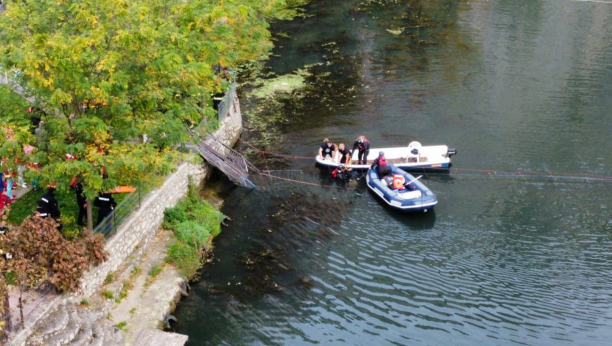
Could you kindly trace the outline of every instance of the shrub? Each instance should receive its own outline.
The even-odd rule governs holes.
[[[104,284],[108,284],[114,281],[114,273],[108,273],[104,281]]]
[[[22,288],[33,288],[46,279],[60,291],[76,291],[79,286],[79,282],[85,270],[89,269],[91,264],[98,265],[107,259],[108,255],[104,249],[104,239],[102,235],[94,235],[87,232],[84,237],[77,238],[73,241],[66,240],[57,229],[57,223],[52,219],[43,219],[38,216],[30,216],[18,227],[14,228],[4,236],[2,247],[11,252],[12,260],[0,261],[0,272],[13,272],[17,275],[15,279]]]
[[[208,250],[211,246],[212,238],[218,235],[221,231],[221,223],[224,219],[224,215],[205,202],[200,200],[197,191],[191,184],[187,197],[174,207],[165,211],[164,228],[173,230],[177,240],[168,250],[166,261],[173,264],[188,278],[193,278],[202,264],[203,250]]]
[[[167,262],[174,264],[187,278],[191,278],[195,275],[201,264],[200,254],[196,248],[180,241],[177,241],[170,246],[167,253]]]
[[[128,280],[124,280],[122,284],[124,289],[129,291],[129,290],[133,289],[134,286],[132,282]]]
[[[194,245],[194,240],[198,247],[209,247],[209,242],[210,234],[208,230],[203,226],[193,221],[190,221],[179,224],[176,228],[175,233],[176,238],[180,241],[186,243],[190,245]]]
[[[153,278],[157,277],[162,271],[162,267],[160,264],[156,264],[154,267],[153,266],[149,272],[149,276]]]
[[[132,280],[139,276],[142,271],[142,269],[141,268],[137,266],[138,267],[134,267],[130,274],[130,279],[132,279]]]
[[[205,227],[214,238],[221,232],[221,223],[225,216],[220,212],[215,209],[207,203],[202,202],[195,206],[191,212],[192,219],[199,224]]]
[[[164,222],[162,226],[167,229],[171,229],[174,230],[176,226],[180,223],[187,221],[187,216],[186,207],[183,203],[179,203],[178,205],[172,208],[169,208],[164,211]]]

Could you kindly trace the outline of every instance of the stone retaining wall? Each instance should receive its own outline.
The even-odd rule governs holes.
[[[85,274],[81,282],[81,295],[88,298],[99,290],[108,274],[116,271],[135,250],[144,251],[160,227],[163,220],[165,209],[175,206],[179,200],[186,195],[189,185],[189,177],[191,176],[194,182],[199,182],[205,177],[209,170],[208,166],[183,163],[175,173],[171,174],[161,187],[150,192],[143,201],[139,210],[134,211],[117,230],[115,235],[107,242],[105,247],[109,254],[109,260],[99,266],[94,268]]]

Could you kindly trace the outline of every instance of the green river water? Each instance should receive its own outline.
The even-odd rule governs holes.
[[[238,147],[256,165],[282,177],[313,183],[309,185],[253,177],[259,189],[227,188],[223,212],[234,220],[215,241],[215,261],[207,264],[189,296],[177,306],[177,332],[189,335],[189,345],[608,345],[612,339],[612,180],[579,178],[585,173],[612,176],[612,1],[530,0],[313,1],[306,9],[307,17],[272,25],[277,45],[270,58],[240,73],[240,97],[247,130],[242,138],[267,151],[308,158],[265,157],[242,144]],[[375,147],[403,146],[415,139],[426,145],[445,144],[459,149],[449,174],[425,174],[421,180],[436,194],[439,202],[433,213],[404,215],[386,209],[366,188],[362,179],[343,188],[317,187],[313,184],[334,185],[328,170],[314,167],[314,155],[323,137],[349,144],[364,133]],[[564,177],[489,175],[477,170],[496,172],[544,172],[572,174]],[[291,93],[269,93],[270,88],[257,88],[262,81],[299,87]]]

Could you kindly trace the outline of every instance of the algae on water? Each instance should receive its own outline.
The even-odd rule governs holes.
[[[303,88],[305,84],[305,80],[311,73],[306,69],[298,69],[295,73],[282,75],[277,77],[261,81],[260,85],[249,92],[248,95],[260,98],[269,97],[279,92],[284,93],[290,93],[296,90]]]

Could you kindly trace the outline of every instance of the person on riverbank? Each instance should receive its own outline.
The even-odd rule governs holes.
[[[14,173],[10,172],[6,174],[6,195],[12,200],[16,199],[15,198],[12,193],[14,182],[13,174]]]
[[[41,170],[42,166],[38,163],[34,162],[36,163],[29,163],[28,166],[34,173],[35,174],[32,180],[31,184],[32,188],[34,191],[38,191],[40,188],[39,184],[41,175]]]
[[[232,77],[229,71],[228,67],[223,67],[222,72],[218,76],[218,88],[217,92],[210,94],[213,101],[213,109],[218,112],[219,106],[223,99],[226,93],[231,89]]]
[[[36,209],[40,216],[44,218],[51,217],[59,221],[61,216],[58,203],[55,197],[56,190],[55,185],[52,184],[47,186],[47,193],[45,193],[37,203],[37,209]]]
[[[337,150],[337,149],[336,145],[327,138],[325,138],[319,149],[319,155],[324,161],[328,155],[333,159]]]
[[[352,151],[354,152],[357,148],[358,150],[358,164],[367,164],[367,157],[369,153],[370,145],[369,141],[364,135],[358,137],[354,143]]]
[[[221,92],[215,92],[217,93],[212,93],[211,96],[213,103],[213,108],[216,112],[217,111],[219,110],[219,106],[225,95],[225,93]]]
[[[338,151],[340,158],[340,163],[343,164],[347,165],[351,163],[352,159],[352,154],[350,150],[346,149],[344,143],[340,143],[338,147]]]
[[[377,167],[377,170],[379,178],[381,179],[390,174],[391,170],[391,168],[388,164],[384,155],[384,151],[379,151],[379,155],[372,165],[371,164],[371,168]]]
[[[112,195],[108,192],[101,192],[96,198],[93,205],[99,208],[97,221],[96,224],[98,225],[113,211],[117,204]]]
[[[76,197],[77,205],[79,209],[79,212],[77,220],[77,224],[80,226],[85,226],[83,220],[86,216],[86,212],[87,202],[86,198],[83,193],[83,186],[81,182],[79,177],[75,177],[71,183],[71,187],[75,189],[75,193]]]

